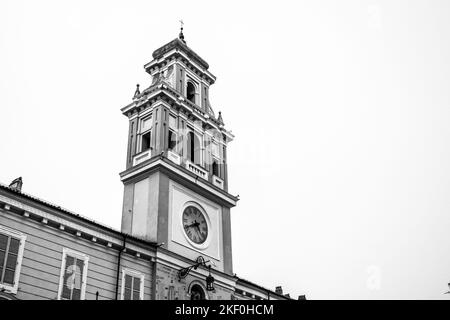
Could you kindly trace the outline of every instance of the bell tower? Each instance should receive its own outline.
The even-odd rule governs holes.
[[[153,60],[143,66],[151,79],[151,85],[141,92],[138,84],[131,103],[120,110],[129,120],[129,125],[126,170],[119,175],[124,185],[124,195],[122,219],[122,232],[161,244],[166,249],[194,261],[199,255],[207,257],[214,262],[215,268],[225,273],[232,274],[232,257],[230,209],[237,204],[238,198],[228,193],[227,145],[235,137],[225,128],[221,113],[215,114],[209,101],[209,87],[214,84],[216,77],[208,70],[210,65],[186,45],[182,28],[178,37],[153,52]]]

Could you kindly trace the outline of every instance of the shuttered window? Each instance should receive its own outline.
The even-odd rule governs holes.
[[[58,297],[62,300],[80,300],[84,299],[85,292],[86,286],[86,274],[87,270],[88,258],[85,254],[78,253],[64,248],[63,255],[62,270],[61,274],[60,283],[59,293]]]
[[[123,269],[122,286],[122,300],[143,300],[143,287],[144,275],[138,272],[127,269]]]
[[[21,262],[23,254],[23,248],[25,240],[25,236],[15,232],[6,229],[2,227],[0,230],[0,289],[4,289],[10,292],[16,293],[20,271]]]

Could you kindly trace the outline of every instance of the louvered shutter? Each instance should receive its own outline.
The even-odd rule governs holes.
[[[18,255],[20,244],[20,240],[11,237],[9,243],[9,247],[7,255],[7,259],[5,267],[4,278],[4,283],[8,283],[9,284],[14,285],[14,277],[17,264],[18,260]]]
[[[8,238],[6,235],[0,234],[0,283],[4,282],[3,281],[3,270],[5,263],[6,251],[8,242]]]
[[[128,275],[125,275],[125,281],[124,296],[124,300],[131,300],[132,290],[132,276]]]
[[[139,277],[134,277],[133,280],[133,300],[140,300],[140,296],[141,280]]]

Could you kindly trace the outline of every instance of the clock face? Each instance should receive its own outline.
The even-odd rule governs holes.
[[[183,216],[183,227],[184,231],[190,240],[197,244],[201,244],[205,242],[207,238],[208,234],[208,227],[205,216],[203,214],[197,207],[189,206],[184,209]]]

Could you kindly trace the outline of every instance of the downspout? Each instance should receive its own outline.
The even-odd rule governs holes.
[[[156,258],[155,256],[154,261],[151,261],[154,259],[151,259],[150,263],[151,265],[152,283],[152,288],[150,300],[157,300],[156,295],[156,277],[157,273],[156,266]],[[156,257],[156,254],[155,255]]]
[[[116,278],[116,295],[115,293],[116,298],[114,299],[118,300],[119,282],[120,272],[121,260],[121,256],[124,250],[125,250],[126,240],[126,235],[123,235],[123,245],[120,251],[119,250],[118,259],[118,264]]]

